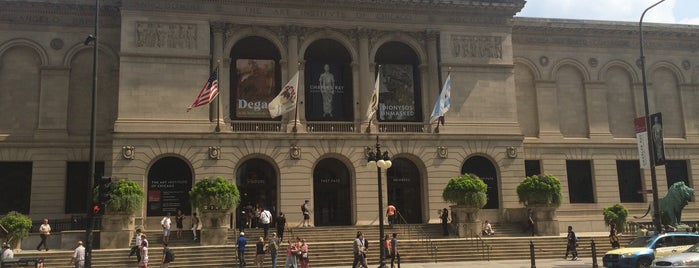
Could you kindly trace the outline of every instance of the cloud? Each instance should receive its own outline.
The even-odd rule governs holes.
[[[524,8],[517,16],[530,17],[578,19],[638,22],[642,13],[645,9],[658,2],[658,0],[587,0],[583,1],[579,0],[528,0]],[[697,5],[699,1],[693,0],[667,0],[645,13],[644,22],[672,23],[688,23],[697,24],[696,18],[689,18],[678,21],[673,11],[677,5],[677,1],[681,1],[682,7],[677,11],[680,12],[687,8],[697,10],[692,7],[685,7],[688,5],[692,6]]]

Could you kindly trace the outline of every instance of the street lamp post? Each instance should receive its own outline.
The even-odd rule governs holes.
[[[376,139],[375,152],[368,152],[368,167],[371,169],[376,167],[377,171],[378,191],[378,208],[379,230],[379,239],[380,243],[379,247],[380,251],[380,261],[379,268],[385,268],[385,251],[382,249],[385,242],[383,241],[384,237],[383,207],[383,196],[382,181],[381,177],[382,169],[386,170],[392,166],[389,155],[387,151],[382,152],[380,148],[379,138],[377,135]]]
[[[86,228],[85,254],[84,267],[89,268],[91,267],[91,260],[93,244],[93,234],[95,214],[92,208],[93,196],[93,190],[95,177],[95,165],[96,135],[96,99],[97,77],[98,49],[99,11],[100,9],[99,0],[95,0],[94,29],[93,34],[88,36],[83,44],[88,45],[92,42],[93,48],[92,80],[91,101],[90,139],[89,158],[89,176],[87,185],[88,187],[86,195],[87,197],[87,206],[88,224]]]
[[[657,234],[662,229],[661,223],[659,207],[659,202],[657,180],[655,165],[655,157],[653,139],[651,139],[650,117],[647,88],[647,83],[645,67],[644,44],[642,22],[643,24],[643,19],[647,11],[648,11],[666,0],[661,0],[644,10],[640,18],[639,24],[640,54],[640,58],[642,79],[645,115],[646,129],[648,139],[648,149],[650,162],[651,182],[653,202],[653,223]]]

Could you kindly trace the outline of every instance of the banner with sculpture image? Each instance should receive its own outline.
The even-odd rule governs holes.
[[[415,85],[413,73],[413,66],[406,64],[386,64],[382,66],[382,76],[384,87],[381,88],[379,100],[379,115],[378,117],[380,121],[414,121],[418,120],[416,111],[418,108],[416,104],[415,91]]]
[[[307,65],[305,82],[306,88],[306,119],[312,121],[350,121],[353,119],[352,108],[352,103],[351,74],[348,74],[349,67],[345,64],[341,63],[315,62],[311,62]]]
[[[249,119],[269,119],[268,105],[271,100],[275,98],[277,92],[275,92],[275,60],[245,59],[237,59],[235,63],[236,65],[236,76],[233,80],[236,86],[235,89],[234,112],[236,118]]]

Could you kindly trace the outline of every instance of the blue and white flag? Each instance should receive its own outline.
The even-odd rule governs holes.
[[[430,124],[433,123],[441,117],[443,117],[445,113],[449,110],[450,106],[450,99],[451,83],[450,74],[449,74],[444,84],[439,97],[435,104],[434,108],[429,120]],[[443,125],[443,120],[442,123]]]

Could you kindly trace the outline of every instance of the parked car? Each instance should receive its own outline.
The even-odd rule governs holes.
[[[668,267],[677,268],[691,268],[689,267],[699,268],[699,244],[695,244],[695,245],[691,247],[683,252],[665,257],[656,259],[651,267],[658,268]]]
[[[699,243],[699,234],[687,233],[671,232],[673,233],[660,234],[649,236],[641,236],[631,241],[626,247],[612,250],[606,253],[603,258],[603,263],[604,267],[637,268],[649,268],[656,257],[659,258],[682,252],[695,244]]]

